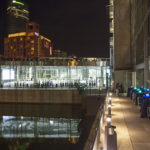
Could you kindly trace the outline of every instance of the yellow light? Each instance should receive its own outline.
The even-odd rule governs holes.
[[[109,18],[112,19],[114,18],[113,12],[110,12],[109,14]]]
[[[112,28],[110,28],[110,33],[114,33],[114,29]]]
[[[34,55],[34,51],[31,51],[31,55]]]
[[[52,56],[52,46],[50,46],[50,56]]]
[[[14,38],[13,41],[16,42],[16,38]]]
[[[40,36],[40,38],[45,40],[49,42],[51,42],[51,40],[44,37],[45,36]]]
[[[34,34],[34,32],[31,32],[26,35],[30,36],[33,36]]]
[[[25,39],[30,40],[30,37],[29,36]]]
[[[113,0],[110,0],[110,4],[114,5],[113,4]]]
[[[10,34],[8,36],[9,38],[14,37],[22,36],[26,36],[26,32],[20,32],[22,33],[18,33]]]

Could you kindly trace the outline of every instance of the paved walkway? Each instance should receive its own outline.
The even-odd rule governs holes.
[[[150,150],[150,120],[146,118],[140,118],[140,115],[139,106],[135,106],[132,101],[128,98],[124,97],[112,97],[112,125],[116,126],[118,150]]]

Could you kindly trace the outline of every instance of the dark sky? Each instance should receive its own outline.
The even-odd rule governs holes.
[[[72,53],[79,56],[96,57],[96,56],[101,57],[109,57],[108,38],[108,25],[107,21],[106,10],[107,0],[42,0],[44,1],[38,0],[31,0],[31,20],[40,23],[40,33],[50,38],[54,44],[55,48],[60,49],[66,51],[71,54]]]
[[[51,39],[56,49],[60,49],[68,52],[68,54],[74,54],[78,56],[91,57],[109,57],[109,49],[108,42],[109,38],[108,27],[108,17],[106,14],[106,5],[108,4],[108,0],[27,0],[30,4],[30,20],[36,22],[40,24],[40,34],[41,34]],[[2,4],[0,7],[2,8]]]

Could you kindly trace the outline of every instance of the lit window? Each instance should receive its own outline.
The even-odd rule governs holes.
[[[16,42],[16,38],[14,38],[13,41]]]
[[[30,37],[28,35],[27,40],[30,40]]]

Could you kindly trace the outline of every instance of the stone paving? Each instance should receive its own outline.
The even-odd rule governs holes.
[[[115,132],[116,130],[117,134],[117,142],[118,150],[150,150],[150,120],[147,118],[141,118],[140,115],[140,111],[139,106],[134,105],[132,101],[129,98],[125,97],[114,97],[116,96],[112,97],[112,125],[116,126]],[[101,145],[99,146],[102,146],[104,135],[103,137],[104,128],[102,128],[101,133]],[[104,126],[106,123],[107,122],[104,122]],[[105,117],[107,114],[106,112],[106,114]]]

